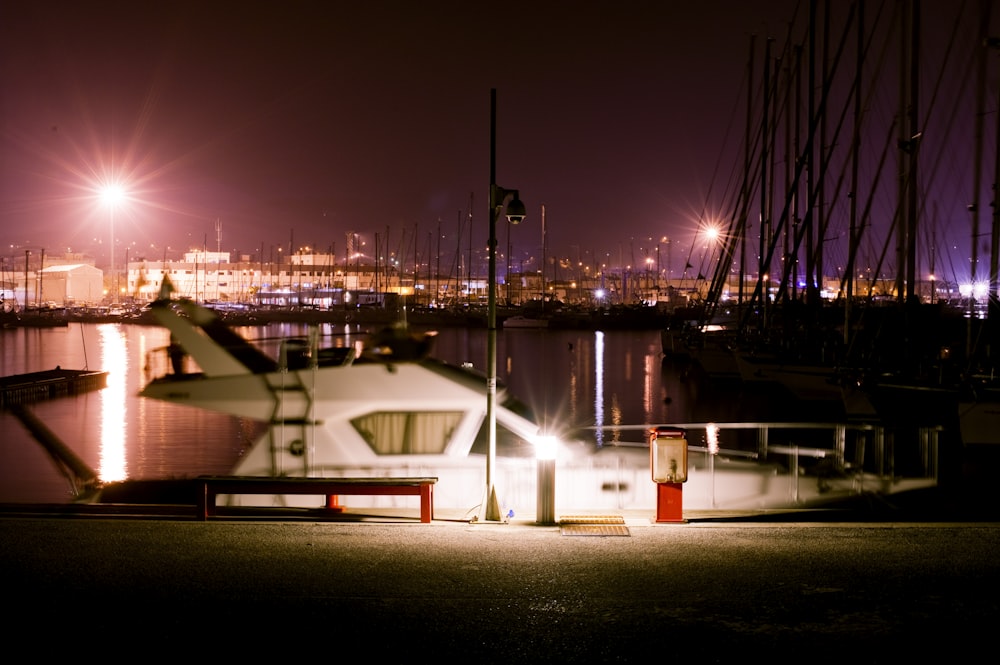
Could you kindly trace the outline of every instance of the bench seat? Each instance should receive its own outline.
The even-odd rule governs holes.
[[[433,489],[437,477],[345,477],[331,478],[309,477],[221,476],[201,476],[196,479],[198,486],[198,514],[201,520],[206,520],[216,512],[216,497],[220,494],[273,494],[322,495],[327,497],[327,508],[337,507],[336,497],[340,495],[415,495],[420,497],[420,521],[427,524],[433,520]]]

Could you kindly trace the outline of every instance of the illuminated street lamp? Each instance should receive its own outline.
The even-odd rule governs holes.
[[[493,473],[496,461],[496,433],[497,351],[496,302],[497,293],[496,274],[496,250],[497,246],[496,223],[506,200],[510,198],[506,215],[510,224],[519,224],[526,217],[526,208],[519,198],[517,190],[508,190],[496,185],[495,149],[496,145],[496,90],[491,88],[490,168],[488,270],[487,415],[489,438],[489,446],[487,460],[485,493],[478,519],[482,521],[500,521],[501,517],[494,484]]]
[[[111,183],[102,187],[100,191],[100,197],[103,204],[108,208],[109,214],[110,238],[110,259],[111,281],[111,290],[113,302],[117,302],[118,297],[117,278],[117,274],[115,268],[114,248],[115,244],[114,227],[114,210],[126,200],[126,194],[124,188],[119,184],[115,183]]]

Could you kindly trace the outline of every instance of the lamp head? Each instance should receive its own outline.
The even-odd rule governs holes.
[[[512,224],[519,224],[526,216],[526,209],[523,203],[516,195],[508,204],[506,214],[508,221]]]

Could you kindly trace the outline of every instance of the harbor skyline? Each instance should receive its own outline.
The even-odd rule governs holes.
[[[248,254],[266,248],[322,247],[342,256],[350,234],[379,235],[397,252],[428,254],[427,244],[482,248],[486,243],[488,91],[498,89],[498,181],[520,191],[529,215],[523,226],[499,229],[500,243],[539,261],[544,236],[553,257],[605,253],[602,263],[641,266],[669,243],[675,265],[686,266],[708,221],[724,223],[734,210],[736,173],[743,167],[747,84],[761,87],[766,56],[778,77],[794,45],[804,45],[810,2],[733,2],[718,0],[693,7],[676,3],[507,3],[500,17],[460,3],[386,3],[358,8],[339,3],[297,2],[277,10],[265,3],[136,6],[120,2],[57,3],[54,12],[17,2],[3,6],[4,158],[0,176],[2,245],[56,253],[63,250],[160,258],[164,251],[205,247]],[[941,234],[933,245],[938,267],[958,280],[968,273],[975,105],[974,47],[981,32],[978,5],[922,2],[921,105],[926,106],[925,195],[921,213]],[[865,151],[878,156],[881,126],[900,102],[889,73],[874,69],[865,80],[873,135]],[[894,60],[899,35],[893,4],[867,3],[866,31],[882,59]],[[837,47],[850,42],[854,3],[831,3],[824,46],[815,54],[832,65]],[[892,213],[882,191],[870,256],[887,242]],[[105,184],[123,184],[126,200],[111,212],[97,198]],[[836,72],[838,103],[853,72],[848,47]],[[826,205],[842,214],[848,191],[830,191]],[[994,100],[993,58],[986,69],[986,100]],[[991,178],[984,169],[980,210],[987,210]],[[993,122],[985,122],[982,145],[995,145]],[[830,226],[830,247],[843,242],[843,228]],[[829,145],[850,143],[830,130]],[[825,22],[826,4],[817,3],[816,17]],[[833,254],[831,273],[844,263]]]
[[[27,250],[0,257],[0,300],[7,309],[90,308],[115,304],[141,305],[160,298],[167,279],[174,294],[197,301],[248,306],[327,308],[368,305],[394,310],[399,306],[439,308],[482,306],[488,295],[488,270],[486,253],[480,248],[466,256],[455,253],[444,257],[444,270],[441,256],[417,255],[410,264],[392,252],[379,257],[361,254],[340,256],[306,248],[290,255],[271,249],[245,254],[196,248],[182,253],[173,251],[158,258],[126,253],[115,269],[83,253],[48,255]],[[613,306],[656,308],[665,312],[705,301],[711,283],[701,267],[672,270],[670,258],[635,265],[579,261],[558,257],[544,270],[538,260],[508,262],[501,252],[497,276],[498,300],[505,306],[531,307],[543,301],[598,310]],[[925,303],[948,302],[957,305],[970,294],[971,284],[920,279],[915,292]],[[894,276],[863,271],[853,285],[855,297],[893,298]],[[734,271],[724,280],[723,301],[733,302],[750,297],[754,285]],[[826,276],[821,283],[820,296],[828,301],[839,300],[844,289],[838,278]],[[716,262],[718,253],[703,257],[703,261]]]

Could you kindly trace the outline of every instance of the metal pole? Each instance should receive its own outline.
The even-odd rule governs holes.
[[[486,416],[488,423],[489,444],[486,471],[486,486],[479,516],[480,520],[497,521],[501,519],[494,483],[493,473],[496,460],[496,392],[497,388],[496,369],[497,352],[496,307],[496,220],[498,212],[498,206],[503,201],[497,201],[495,154],[496,148],[496,90],[491,88],[490,147],[489,233],[488,248],[488,321],[487,364],[487,409]]]
[[[518,190],[506,190],[496,185],[495,168],[495,145],[496,91],[492,88],[491,93],[490,169],[488,267],[488,309],[487,380],[487,416],[489,436],[489,449],[487,459],[485,495],[481,504],[480,520],[499,521],[501,517],[494,486],[493,472],[496,461],[496,400],[497,386],[496,369],[497,363],[496,336],[497,332],[496,313],[497,284],[496,279],[496,251],[497,247],[496,224],[499,213],[508,195],[513,197],[507,208],[508,223],[516,224],[524,219],[526,212],[523,204],[518,197]]]

